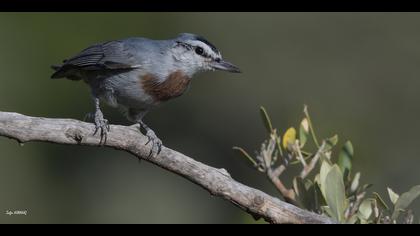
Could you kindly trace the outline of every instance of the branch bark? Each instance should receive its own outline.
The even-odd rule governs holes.
[[[271,223],[293,223],[297,224],[306,223],[335,223],[332,219],[301,209],[262,192],[242,184],[234,180],[225,169],[219,169],[204,164],[169,148],[163,147],[161,153],[155,157],[148,157],[151,145],[144,145],[148,139],[139,132],[137,127],[133,126],[112,125],[106,143],[101,145],[99,135],[93,136],[94,124],[68,119],[57,119],[30,117],[16,113],[0,112],[0,135],[16,140],[21,143],[30,142],[45,142],[70,145],[105,146],[128,152],[138,157],[185,178],[207,190],[211,194],[229,201],[256,218],[262,218]]]

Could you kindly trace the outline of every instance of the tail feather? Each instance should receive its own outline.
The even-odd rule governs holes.
[[[77,73],[77,70],[72,69],[67,66],[59,65],[52,65],[51,68],[56,71],[51,75],[51,79],[55,79],[66,78],[72,80],[81,80],[81,77],[79,73]]]
[[[51,68],[56,71],[51,75],[51,79],[56,79],[63,78],[65,77],[63,72],[62,69],[61,71],[62,67],[61,65],[51,65]]]

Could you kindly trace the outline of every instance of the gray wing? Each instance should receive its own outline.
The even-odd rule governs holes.
[[[132,53],[130,53],[130,47],[123,41],[112,41],[104,43],[97,44],[87,48],[75,56],[66,60],[64,60],[62,66],[53,66],[52,68],[57,71],[50,78],[60,78],[67,77],[71,79],[81,79],[80,77],[81,71],[95,71],[99,72],[113,70],[128,70],[138,68],[138,66]]]

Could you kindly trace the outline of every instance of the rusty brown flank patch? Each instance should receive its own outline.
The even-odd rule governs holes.
[[[178,97],[184,93],[190,82],[192,78],[190,78],[180,71],[177,71],[170,74],[166,80],[160,83],[157,78],[151,74],[147,74],[141,77],[141,85],[145,92],[151,96],[157,101],[166,101],[172,98]]]

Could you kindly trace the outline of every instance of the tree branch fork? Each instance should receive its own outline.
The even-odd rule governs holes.
[[[95,128],[93,124],[71,119],[56,119],[26,116],[18,113],[0,112],[0,135],[17,141],[21,143],[32,142],[44,142],[71,145],[79,145],[100,147],[104,146],[131,153],[138,158],[145,160],[171,172],[181,176],[202,187],[211,194],[222,198],[232,203],[256,218],[263,218],[270,223],[282,223],[305,224],[309,223],[322,224],[335,223],[332,219],[304,210],[269,195],[259,190],[249,187],[234,180],[226,170],[208,166],[176,151],[166,147],[162,147],[162,151],[156,156],[149,156],[151,145],[145,145],[149,139],[139,132],[138,127],[134,126],[111,125],[106,142],[101,141],[101,136],[92,134]]]

